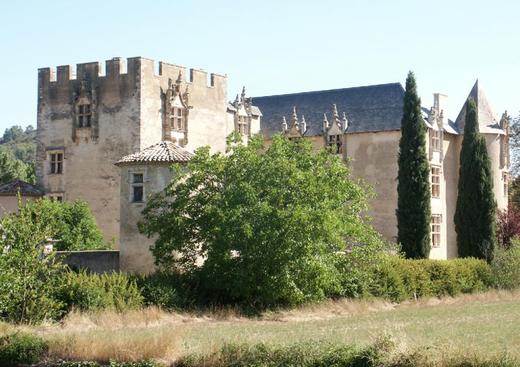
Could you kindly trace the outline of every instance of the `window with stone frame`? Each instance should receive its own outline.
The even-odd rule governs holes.
[[[330,135],[328,136],[327,145],[329,147],[331,147],[336,154],[341,154],[343,149],[342,148],[342,136],[340,135]]]
[[[63,172],[63,162],[64,156],[63,152],[51,152],[50,154],[49,152],[50,169],[49,173],[52,174],[62,174]]]
[[[63,202],[63,194],[49,194],[48,196],[51,201]]]
[[[244,116],[240,115],[238,117],[238,132],[243,135],[248,135],[249,133],[249,121],[248,116]]]
[[[131,180],[131,186],[132,190],[131,195],[131,201],[135,203],[140,203],[144,202],[144,177],[143,173],[132,173]]]
[[[89,103],[78,104],[78,127],[91,127],[92,117],[92,113],[91,104]]]
[[[432,129],[431,134],[431,147],[433,151],[441,151],[441,131],[439,130]]]
[[[431,193],[433,198],[439,198],[440,196],[440,192],[441,172],[441,167],[439,166],[432,166],[431,169]]]
[[[176,131],[185,132],[186,130],[186,112],[184,108],[178,107],[172,107],[171,122],[171,126],[172,130]]]
[[[431,231],[432,247],[436,248],[440,247],[441,243],[441,233],[442,215],[440,214],[432,214],[431,219]]]

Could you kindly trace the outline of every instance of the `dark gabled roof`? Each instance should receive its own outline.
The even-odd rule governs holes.
[[[345,111],[348,121],[347,133],[396,130],[400,129],[403,105],[404,90],[400,83],[385,84],[329,90],[259,97],[253,97],[253,103],[262,111],[263,117],[261,121],[261,131],[265,136],[269,137],[275,133],[281,132],[283,116],[291,116],[292,107],[296,107],[298,115],[304,115],[307,125],[306,136],[321,135],[323,126],[323,114],[327,113],[330,119],[333,104],[336,104],[341,116]]]
[[[187,150],[169,141],[162,141],[146,148],[141,151],[122,157],[115,165],[119,165],[137,163],[184,163],[189,161],[193,156],[193,154]]]
[[[19,192],[21,196],[43,196],[44,194],[42,190],[36,186],[21,180],[16,180],[0,185],[0,196],[6,196],[17,195]]]

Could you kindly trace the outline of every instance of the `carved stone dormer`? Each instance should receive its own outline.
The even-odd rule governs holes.
[[[510,134],[510,117],[506,110],[502,116],[500,122],[500,128],[504,131],[505,135],[501,135],[500,165],[502,169],[508,170],[510,166],[509,140]]]
[[[188,120],[189,110],[193,107],[189,105],[189,90],[187,84],[183,92],[182,89],[182,74],[180,71],[177,78],[174,82],[171,78],[168,81],[168,88],[164,94],[164,99],[165,103],[163,123],[163,140],[167,141],[171,141],[181,146],[185,146],[188,141]]]
[[[306,127],[306,123],[304,117],[301,124],[300,121],[299,123],[296,108],[297,107],[293,107],[293,110],[291,118],[290,124],[287,128],[287,123],[284,116],[283,119],[282,126],[285,135],[291,140],[301,138],[305,132]]]
[[[332,148],[336,154],[343,154],[343,141],[344,127],[339,115],[336,104],[333,104],[332,119],[330,123],[328,122],[326,114],[324,114],[324,132],[325,146]],[[344,114],[344,121],[346,121],[346,117]]]
[[[96,90],[87,79],[83,79],[78,84],[72,95],[73,101],[72,118],[73,116],[72,141],[77,142],[84,139],[88,140],[89,138],[96,142],[99,135],[99,128],[97,114],[98,103]]]
[[[443,125],[444,117],[444,111],[442,110],[440,111],[433,105],[428,113],[428,122],[432,127],[429,131],[429,157],[431,161],[434,157],[434,152],[439,152],[439,161],[442,162],[443,160],[443,147],[444,129]]]
[[[241,94],[236,96],[235,100],[232,104],[236,111],[234,115],[234,119],[235,131],[239,132],[242,135],[247,136],[251,136],[252,107],[252,97],[247,98],[246,95],[245,87],[243,87]]]

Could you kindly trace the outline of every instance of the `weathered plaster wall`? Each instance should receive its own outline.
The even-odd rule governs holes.
[[[18,212],[18,197],[15,195],[7,196],[9,195],[0,195],[0,219],[5,214],[14,213]],[[20,199],[23,206],[27,201],[32,200],[36,200],[39,198],[37,197],[25,196]]]
[[[163,190],[171,180],[172,175],[168,164],[158,164],[142,165],[137,164],[133,165],[126,165],[121,167],[120,204],[121,220],[120,233],[121,237],[120,264],[121,270],[138,273],[147,273],[154,270],[154,260],[149,248],[154,244],[154,239],[145,236],[139,233],[137,223],[142,219],[141,212],[146,207],[146,202],[152,193],[158,192]],[[131,173],[143,173],[144,181],[144,203],[135,203],[131,201],[132,188],[131,181]]]
[[[497,205],[497,210],[502,210],[507,209],[508,199],[507,192],[504,192],[504,173],[507,173],[508,171],[506,167],[501,167],[500,161],[501,143],[501,135],[495,134],[483,134],[486,140],[488,154],[490,158],[491,162],[491,166],[493,178],[493,186],[495,198]]]
[[[444,133],[444,157],[442,169],[442,181],[444,184],[444,209],[443,224],[445,224],[446,237],[445,238],[446,249],[443,258],[454,258],[458,256],[457,243],[457,238],[455,230],[454,218],[458,193],[459,166],[461,143],[461,135],[451,135]]]
[[[352,178],[361,179],[371,185],[377,197],[371,200],[369,213],[373,219],[372,225],[389,241],[396,242],[397,228],[395,211],[397,207],[397,189],[398,155],[400,131],[357,133],[347,134],[345,139],[346,147],[346,154],[349,159],[348,164],[351,168]]]

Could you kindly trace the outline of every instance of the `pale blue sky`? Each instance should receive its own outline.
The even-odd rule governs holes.
[[[228,75],[228,98],[232,99],[244,84],[250,95],[255,96],[403,81],[411,68],[416,74],[423,105],[431,106],[433,92],[446,93],[450,99],[448,116],[455,118],[477,77],[485,90],[497,114],[506,109],[515,116],[519,112],[520,60],[520,2],[512,0],[434,1],[335,1],[331,0],[309,1],[153,1],[0,1],[0,71],[0,133],[11,124],[36,124],[37,68],[108,59],[115,56],[127,57],[142,56]]]

